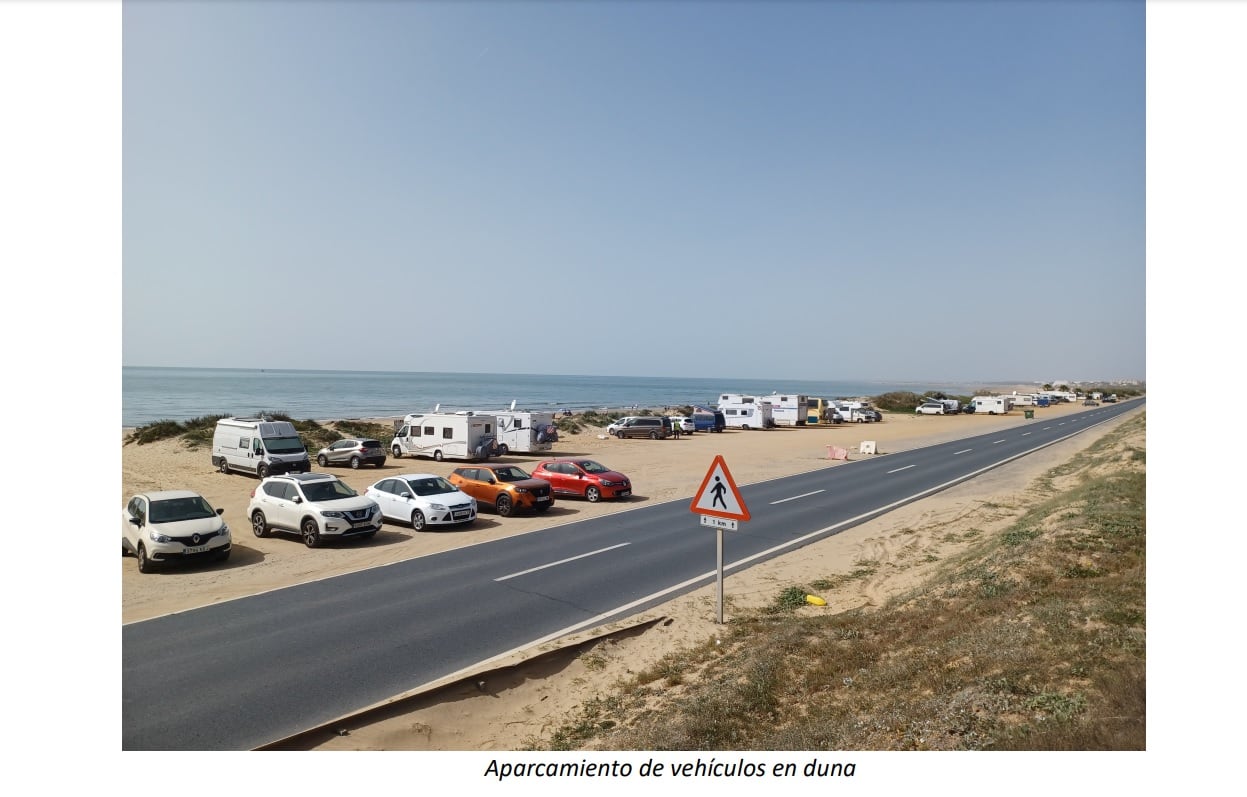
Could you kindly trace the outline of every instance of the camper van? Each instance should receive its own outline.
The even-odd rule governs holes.
[[[310,460],[306,449],[292,423],[288,421],[270,421],[263,418],[243,418],[229,417],[218,420],[214,431],[211,464],[223,473],[238,471],[254,474],[262,479],[274,474],[310,471]]]
[[[416,457],[430,457],[435,460],[451,459],[482,461],[497,453],[497,436],[498,420],[495,415],[469,412],[410,414],[405,417],[390,445],[393,456],[397,459],[405,455]]]
[[[972,399],[975,415],[987,414],[991,415],[1006,414],[1012,407],[1012,397],[1006,396],[977,396]]]
[[[772,405],[772,416],[776,426],[804,426],[807,421],[807,410],[808,396],[802,395],[789,395],[774,394],[757,398],[760,403],[766,403]]]
[[[740,428],[745,430],[756,429],[769,429],[775,426],[772,413],[772,407],[770,403],[756,401],[753,397],[743,397],[749,400],[736,403],[720,403],[719,408],[724,417],[725,425],[730,428]]]
[[[498,456],[512,452],[530,453],[551,451],[554,442],[558,442],[558,433],[553,412],[535,412],[511,409],[495,412],[497,423]]]

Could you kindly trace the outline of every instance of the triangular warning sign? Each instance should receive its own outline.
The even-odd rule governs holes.
[[[716,456],[693,500],[690,508],[693,513],[735,520],[748,521],[751,517],[721,454]]]

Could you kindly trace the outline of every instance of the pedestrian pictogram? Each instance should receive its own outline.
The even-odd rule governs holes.
[[[714,460],[691,504],[691,511],[699,514],[728,519],[748,521],[751,516],[727,467],[722,455],[716,455]]]

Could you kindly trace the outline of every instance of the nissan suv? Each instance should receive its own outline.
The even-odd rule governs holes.
[[[272,529],[299,535],[307,547],[316,548],[326,541],[354,537],[371,538],[382,527],[383,515],[376,501],[361,496],[336,476],[318,473],[295,473],[265,478],[253,491],[247,511],[255,537],[266,537]]]

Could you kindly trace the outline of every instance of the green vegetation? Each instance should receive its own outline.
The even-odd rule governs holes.
[[[392,439],[394,430],[391,425],[350,420],[333,422],[327,426],[313,420],[297,420],[283,413],[270,411],[255,414],[276,421],[289,421],[294,425],[310,454],[314,456],[319,449],[346,437],[360,437],[378,439],[385,445]],[[179,438],[189,448],[196,449],[211,446],[216,422],[227,415],[209,415],[181,422],[166,419],[136,428],[123,442],[141,445],[165,439]]]
[[[880,606],[830,614],[804,605],[805,586],[784,586],[771,605],[730,620],[716,637],[695,648],[677,651],[583,705],[578,716],[543,740],[528,740],[529,749],[706,750],[1146,750],[1146,660],[1145,457],[1130,438],[1143,434],[1144,418],[1127,421],[1076,458],[1053,471],[1061,477],[1037,481],[1019,519],[1001,532],[962,534],[970,546],[939,564],[936,577]],[[831,574],[810,584],[829,590],[874,573],[878,563],[860,561],[849,574]]]

